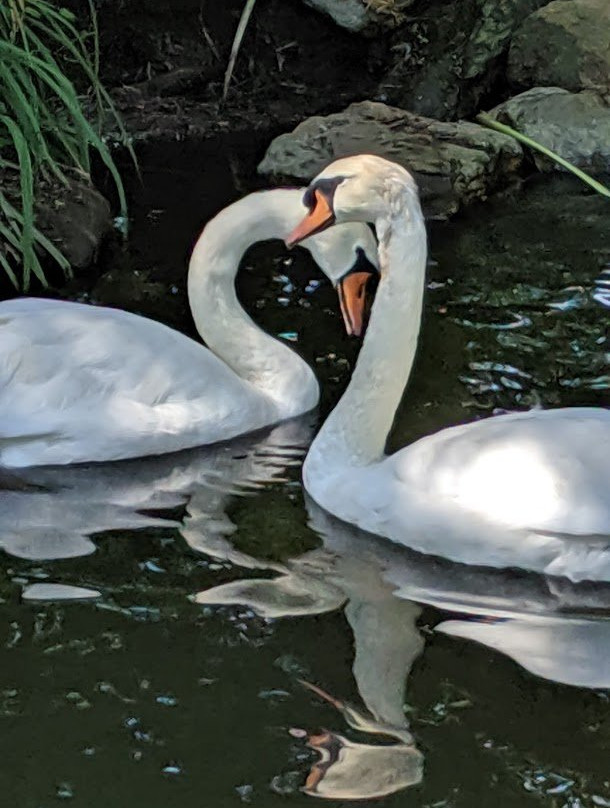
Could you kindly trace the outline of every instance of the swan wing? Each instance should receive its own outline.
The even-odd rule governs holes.
[[[603,409],[576,408],[505,415],[441,431],[373,464],[328,474],[312,491],[320,505],[343,520],[370,532],[427,554],[439,555],[464,564],[500,567],[518,567],[577,580],[610,580],[610,412]]]
[[[421,440],[392,456],[383,464],[402,486],[433,501],[451,503],[462,510],[511,528],[555,532],[573,535],[610,534],[610,411],[602,408],[564,408],[553,410],[537,410],[494,417],[445,430]]]
[[[0,303],[0,465],[19,466],[119,459],[166,452],[225,439],[258,428],[274,419],[273,406],[205,347],[160,323],[120,310],[61,301],[26,298]]]

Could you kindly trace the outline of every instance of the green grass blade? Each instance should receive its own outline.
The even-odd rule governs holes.
[[[69,116],[70,121],[75,130],[75,135],[71,152],[72,158],[77,160],[78,166],[88,173],[90,169],[88,146],[90,140],[88,136],[90,132],[97,136],[83,114],[78,97],[73,85],[62,73],[57,65],[46,62],[31,53],[11,51],[9,44],[0,42],[0,56],[3,49],[9,48],[9,53],[21,64],[31,71],[55,97],[60,103]]]
[[[5,126],[12,140],[19,161],[21,200],[23,212],[23,226],[21,236],[21,248],[24,259],[24,274],[23,283],[26,290],[29,286],[29,277],[36,261],[33,245],[33,225],[34,218],[33,201],[33,187],[34,183],[32,165],[30,154],[28,147],[27,140],[18,125],[12,119],[5,115],[0,115],[0,124]]]
[[[0,71],[0,84],[4,85],[5,96],[11,104],[14,115],[27,140],[30,153],[37,164],[46,163],[53,167],[55,163],[50,154],[47,143],[40,126],[40,110],[41,104],[35,88],[28,80],[27,73],[18,67],[10,71]]]
[[[80,34],[74,26],[63,18],[57,11],[50,10],[48,15],[53,24],[46,24],[42,22],[37,26],[41,31],[46,33],[59,44],[70,52],[90,82],[96,95],[99,117],[101,121],[105,112],[109,113],[118,129],[121,144],[127,148],[134,166],[139,174],[139,169],[136,157],[120,116],[109,94],[99,80],[99,44],[97,28],[97,18],[91,0],[88,0],[93,24],[94,46],[94,60],[93,65],[89,60],[85,45]],[[37,36],[37,45],[41,48],[45,47]],[[79,41],[82,51],[75,46],[74,41]]]
[[[2,248],[0,246],[0,264],[9,278],[15,289],[19,290],[19,283],[11,265]],[[9,228],[0,220],[0,237],[7,243],[10,239],[11,233]]]
[[[119,172],[106,145],[98,134],[85,117],[81,109],[73,88],[69,81],[61,74],[49,69],[44,62],[30,55],[29,57],[31,67],[46,83],[69,111],[72,121],[79,131],[85,143],[90,144],[97,150],[103,162],[113,178],[117,191],[122,215],[126,215],[127,205],[125,192]],[[88,157],[83,168],[89,174],[89,162]]]
[[[12,225],[12,237],[9,237],[11,231],[7,228],[7,240],[17,248],[20,248],[20,237],[24,221],[23,214],[14,207],[3,194],[0,194],[0,209],[7,219]],[[68,260],[52,242],[34,226],[33,229],[33,238],[55,261],[68,277],[72,277],[72,269]],[[43,275],[43,283],[46,283]]]

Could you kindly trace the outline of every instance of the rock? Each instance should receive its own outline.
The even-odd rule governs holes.
[[[91,185],[81,181],[71,180],[69,186],[65,187],[58,183],[41,189],[36,214],[36,223],[39,229],[52,240],[68,260],[73,268],[85,268],[92,263],[102,240],[112,227],[109,202]]]
[[[368,26],[372,21],[372,14],[366,6],[363,0],[305,0],[306,4],[316,9],[326,13],[334,19],[337,24],[353,32],[359,32]]]
[[[111,210],[109,202],[90,183],[80,179],[70,178],[67,185],[54,178],[40,181],[36,190],[35,213],[36,226],[62,253],[74,269],[82,269],[93,263],[102,240],[112,228]],[[17,171],[6,169],[0,172],[0,184],[8,197],[18,208],[19,204],[19,177]]]
[[[472,116],[480,107],[480,100],[492,93],[497,95],[497,82],[504,83],[505,59],[513,33],[529,15],[549,0],[464,0],[449,3],[443,0],[431,0],[425,15],[415,15],[394,33],[388,47],[387,37],[376,43],[379,59],[392,59],[392,65],[380,83],[378,93],[388,102],[416,113],[443,120]]]
[[[373,153],[402,164],[414,173],[418,181],[425,211],[431,216],[446,216],[456,211],[461,204],[484,197],[520,167],[522,151],[518,143],[511,138],[478,125],[466,122],[440,122],[379,103],[367,101],[351,105],[342,112],[323,117],[314,116],[299,124],[293,132],[281,135],[272,142],[258,168],[260,173],[279,175],[307,182],[326,165],[336,158],[366,152]]]
[[[361,32],[368,28],[380,25],[387,27],[393,27],[401,22],[404,18],[404,12],[415,0],[305,0],[306,4],[331,16],[337,24],[353,32]]]
[[[475,22],[464,51],[464,58],[462,70],[462,77],[466,79],[472,79],[484,73],[492,60],[496,59],[507,49],[513,32],[527,16],[544,4],[548,0],[479,0],[479,9],[474,18]]]
[[[610,3],[606,0],[554,0],[547,5],[530,15],[516,33],[512,41],[509,56],[508,76],[511,82],[521,87],[544,86],[555,86],[570,90],[593,89],[603,93],[610,93]]]
[[[582,168],[599,173],[610,171],[610,109],[595,92],[585,91],[576,94],[558,87],[538,87],[516,96],[498,106],[490,113],[500,121],[507,124],[551,149],[567,160]],[[539,169],[559,169],[558,165],[536,151],[531,151]]]

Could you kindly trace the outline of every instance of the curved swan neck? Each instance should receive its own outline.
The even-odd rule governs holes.
[[[348,388],[314,440],[307,458],[305,472],[323,461],[326,466],[365,465],[377,461],[383,456],[386,440],[410,373],[416,352],[423,302],[427,249],[426,230],[416,191],[410,188],[404,188],[404,202],[375,221],[379,242],[380,279],[365,338]]]
[[[318,397],[318,385],[312,370],[294,351],[260,329],[240,306],[235,289],[235,279],[241,258],[249,246],[258,241],[283,237],[302,213],[301,192],[297,189],[278,189],[248,196],[225,209],[207,224],[195,246],[190,260],[188,278],[188,293],[192,314],[199,333],[210,349],[243,379],[271,398],[278,406],[280,415],[288,417],[314,407]]]

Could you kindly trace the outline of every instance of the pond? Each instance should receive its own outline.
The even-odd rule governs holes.
[[[315,367],[325,390],[320,413],[231,443],[160,458],[86,467],[29,471],[0,496],[1,596],[0,675],[0,786],[6,806],[44,808],[62,801],[85,806],[307,806],[316,796],[341,805],[354,798],[389,806],[610,806],[610,587],[456,565],[410,552],[337,522],[303,497],[299,465],[313,431],[347,383],[359,344],[345,336],[333,291],[305,254],[273,243],[253,248],[243,263],[239,289],[246,306],[267,330],[289,340]],[[607,329],[610,298],[607,204],[565,177],[540,178],[445,223],[432,223],[426,314],[418,359],[390,440],[391,449],[442,427],[505,409],[608,402]],[[143,182],[132,187],[134,225],[127,250],[106,254],[104,275],[71,288],[74,297],[133,309],[193,333],[184,290],[186,260],[199,227],[218,209],[257,185],[251,169],[257,144],[149,147],[143,154]]]

